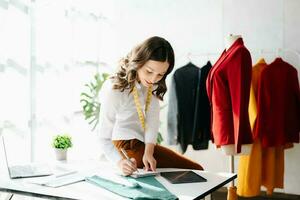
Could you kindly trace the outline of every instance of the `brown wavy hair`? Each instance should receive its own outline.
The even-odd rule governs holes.
[[[169,64],[168,70],[164,75],[161,80],[154,84],[156,86],[152,93],[155,96],[161,100],[163,100],[163,97],[167,90],[165,80],[168,74],[173,70],[174,66],[174,52],[172,47],[168,41],[163,38],[156,36],[147,39],[143,42],[132,49],[130,53],[124,58],[120,59],[117,72],[110,78],[113,79],[113,88],[121,91],[122,93],[125,89],[129,89],[130,93],[132,92],[134,86],[137,79],[137,70],[141,68],[148,60],[151,60],[163,62],[167,61]]]

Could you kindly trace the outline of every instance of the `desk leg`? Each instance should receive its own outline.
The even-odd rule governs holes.
[[[5,193],[1,193],[3,194],[0,194],[0,200],[12,200],[13,196],[13,194],[7,193],[9,194]]]
[[[210,193],[209,195],[208,195],[203,199],[206,200],[212,200],[211,195]]]

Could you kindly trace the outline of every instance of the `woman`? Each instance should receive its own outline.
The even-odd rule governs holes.
[[[198,164],[188,159],[165,147],[156,144],[156,140],[160,123],[159,118],[160,107],[159,106],[159,100],[163,100],[164,95],[167,90],[165,79],[174,67],[174,52],[169,42],[160,37],[152,37],[137,46],[124,58],[120,60],[118,71],[109,79],[104,83],[101,92],[100,131],[99,133],[101,146],[104,153],[107,158],[118,166],[124,175],[130,175],[139,168],[144,167],[146,171],[150,170],[155,171],[157,167],[166,168],[185,168],[202,170],[203,168]],[[120,152],[121,149],[125,150],[130,159],[126,159]]]

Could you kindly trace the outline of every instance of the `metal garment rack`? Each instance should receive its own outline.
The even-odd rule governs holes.
[[[249,50],[250,54],[257,54],[263,57],[264,55],[269,54],[273,54],[275,58],[276,57],[280,56],[283,53],[289,53],[293,54],[298,57],[298,62],[300,67],[300,52],[297,51],[292,49],[284,48],[279,48],[274,50],[261,49],[253,50]],[[181,55],[177,57],[177,61],[179,59],[186,58],[190,61],[192,60],[191,57],[204,57],[208,60],[210,60],[210,56],[217,56],[221,54],[223,52],[215,52],[197,53],[188,52],[186,53]]]

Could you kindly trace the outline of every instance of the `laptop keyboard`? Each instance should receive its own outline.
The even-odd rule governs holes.
[[[22,177],[39,176],[48,175],[52,174],[51,171],[51,170],[48,165],[44,165],[40,164],[41,165],[18,165],[9,167],[10,173],[12,177]]]
[[[30,166],[13,166],[9,168],[11,169],[10,170],[12,174],[32,174],[35,169],[36,168],[34,168]]]

